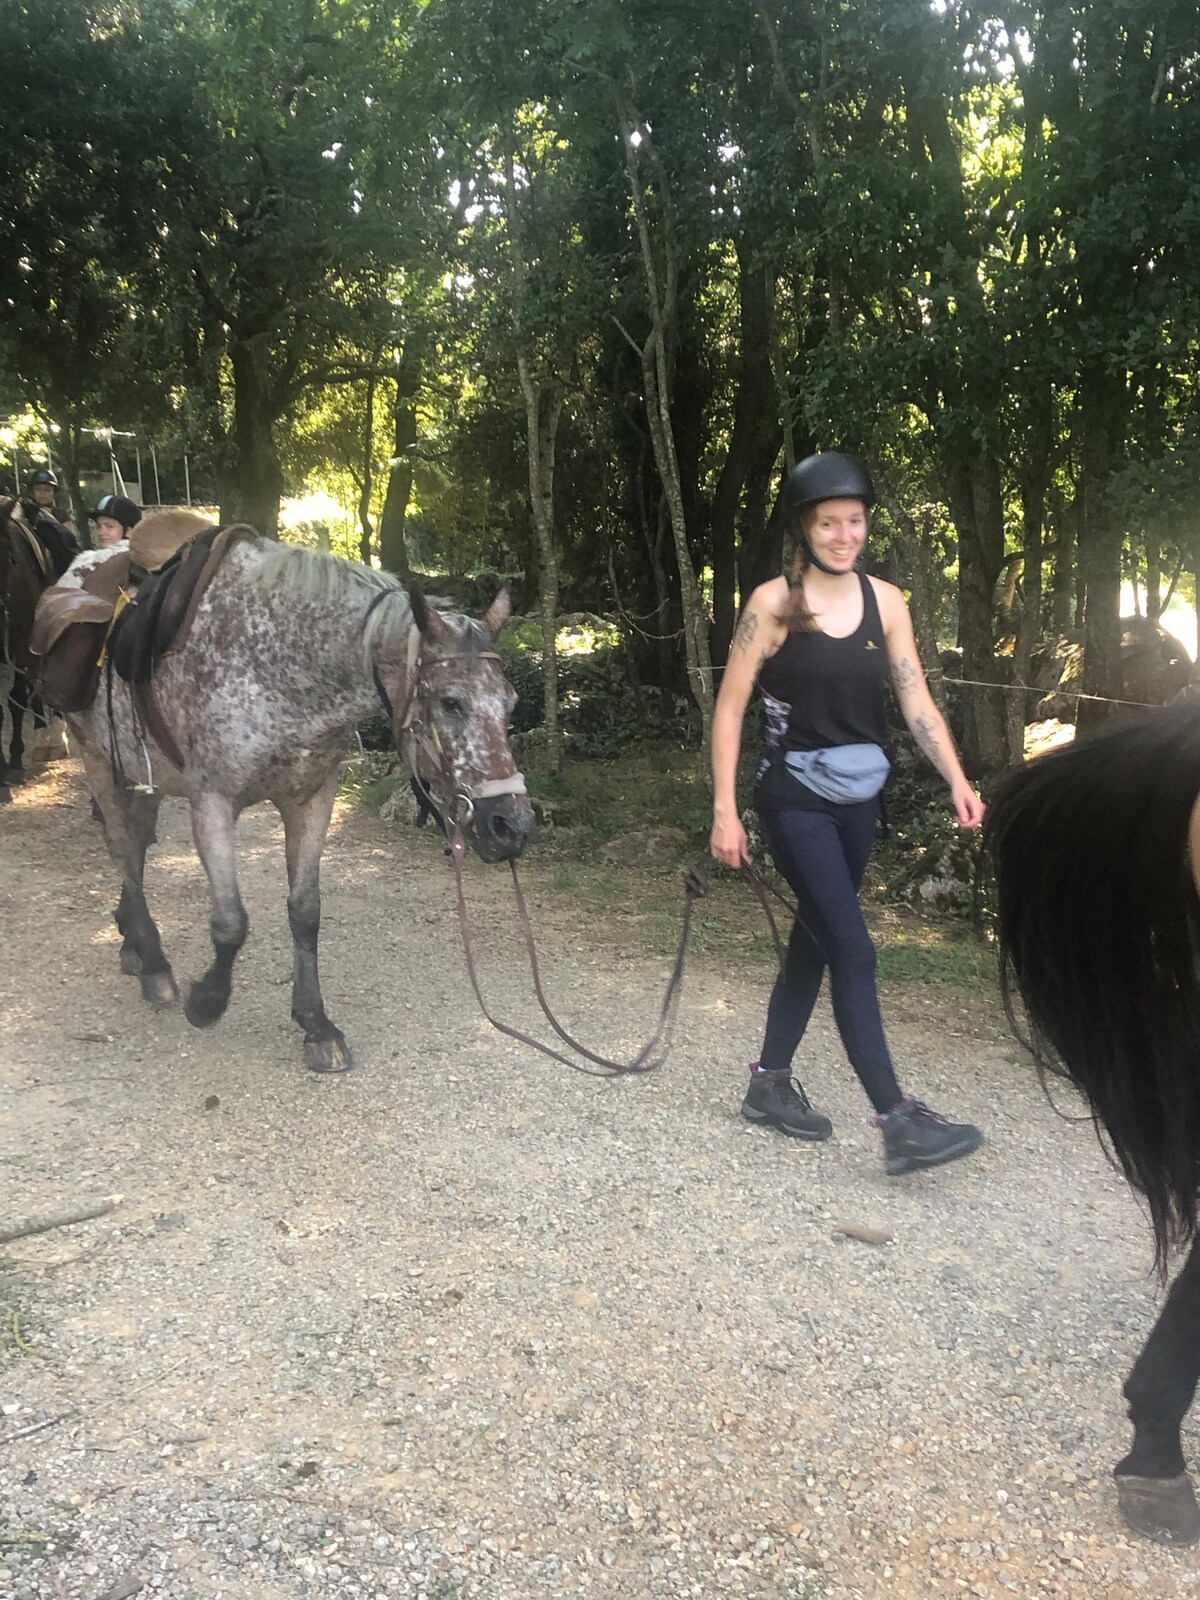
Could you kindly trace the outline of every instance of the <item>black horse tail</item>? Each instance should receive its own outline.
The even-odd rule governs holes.
[[[1200,905],[1189,862],[1189,825],[1200,789],[1200,705],[1189,700],[1039,758],[1006,780],[988,812],[984,840],[996,872],[1002,990],[1010,1023],[1021,1033],[1015,1000],[1023,1002],[1028,1043],[1042,1071],[1064,1071],[1085,1096],[1125,1176],[1146,1198],[1154,1231],[1158,1267],[1164,1271],[1169,1249],[1197,1235],[1200,1180]]]

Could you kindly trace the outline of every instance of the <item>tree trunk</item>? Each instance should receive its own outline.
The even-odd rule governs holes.
[[[760,442],[759,454],[752,464],[746,480],[738,542],[738,582],[741,595],[746,598],[756,587],[781,573],[783,540],[781,523],[770,519],[770,506],[776,465],[780,452],[782,431],[777,421],[771,435]]]
[[[1013,688],[1028,683],[1032,654],[1040,634],[1043,588],[1043,556],[1046,498],[1053,444],[1053,419],[1051,393],[1048,384],[1038,398],[1037,418],[1028,452],[1028,468],[1022,475],[1021,489],[1024,551],[1021,603],[1016,622],[1013,655]],[[1015,764],[1024,760],[1024,735],[1026,716],[1026,695],[1014,692],[1007,697],[1009,759]]]
[[[929,571],[932,559],[927,531],[919,529],[914,519],[895,494],[886,469],[877,457],[868,453],[867,461],[879,495],[888,512],[897,533],[900,550],[902,578],[910,592],[909,601],[914,633],[919,655],[935,704],[949,723],[949,713],[937,639]]]
[[[370,565],[372,560],[372,539],[371,504],[373,493],[374,467],[374,425],[376,374],[373,369],[368,378],[364,406],[360,485],[357,509],[360,531],[360,558],[364,564]]]
[[[405,538],[405,523],[414,475],[414,451],[418,435],[416,403],[419,391],[421,366],[419,355],[410,342],[402,351],[397,364],[392,456],[386,492],[379,523],[379,553],[381,568],[396,574],[406,583],[412,579]]]
[[[713,571],[713,626],[711,648],[714,665],[723,668],[732,639],[737,607],[737,519],[742,497],[765,434],[775,440],[778,430],[769,344],[770,320],[766,297],[766,275],[754,266],[742,240],[735,241],[739,274],[740,348],[737,366],[733,423],[726,456],[713,497],[710,522]]]
[[[1083,372],[1081,384],[1082,428],[1080,566],[1084,584],[1084,655],[1083,688],[1084,694],[1120,700],[1123,694],[1120,617],[1122,540],[1111,507],[1110,484],[1116,460],[1121,413],[1120,382],[1113,375],[1095,366]],[[1078,726],[1082,728],[1106,720],[1113,709],[1098,700],[1080,701]]]
[[[949,463],[950,509],[959,537],[959,638],[963,653],[963,678],[980,684],[997,682],[993,627],[993,600],[1004,557],[1003,501],[998,462],[991,456],[981,455]],[[1002,689],[963,688],[964,764],[969,775],[976,777],[1002,772],[1010,764]]]
[[[1156,622],[1161,618],[1163,608],[1162,581],[1163,576],[1161,543],[1156,532],[1147,531],[1144,536],[1146,567],[1146,616]]]
[[[627,170],[639,240],[652,327],[641,351],[646,412],[656,462],[667,505],[678,567],[689,685],[701,716],[703,758],[710,748],[714,695],[708,637],[708,621],[689,545],[681,479],[671,421],[667,340],[676,305],[678,272],[668,186],[652,145],[651,134],[622,95],[618,99]],[[661,288],[651,236],[650,223],[638,163],[644,150],[652,163],[663,215],[662,234],[664,265]],[[635,127],[641,138],[634,140]]]
[[[82,428],[77,411],[73,407],[65,421],[60,422],[59,438],[63,452],[62,471],[67,491],[69,507],[72,513],[80,544],[85,548],[93,548],[94,544],[86,506],[80,485],[80,451]]]
[[[563,405],[562,385],[533,376],[534,354],[526,328],[526,284],[528,268],[524,226],[515,175],[515,137],[510,133],[505,148],[506,206],[510,255],[513,272],[513,299],[518,371],[526,412],[528,479],[531,515],[537,553],[539,607],[542,632],[542,671],[544,698],[544,739],[550,770],[557,773],[562,763],[558,720],[557,635],[559,580],[554,535],[554,482],[557,433]]]
[[[554,539],[554,481],[557,432],[564,400],[559,386],[539,387],[532,381],[527,353],[518,353],[518,369],[526,402],[528,467],[531,511],[537,554],[539,611],[543,638],[542,673],[544,696],[544,739],[550,770],[557,773],[561,765],[556,641],[559,586],[557,555]]]
[[[275,414],[269,401],[267,377],[258,353],[249,342],[231,342],[229,352],[232,372],[234,413],[231,434],[232,453],[230,491],[232,520],[244,521],[268,537],[277,537],[283,477],[274,437]]]
[[[1075,497],[1065,501],[1056,495],[1054,505],[1054,551],[1050,603],[1050,624],[1057,633],[1063,633],[1072,628],[1074,623],[1075,560],[1077,545],[1077,514]]]

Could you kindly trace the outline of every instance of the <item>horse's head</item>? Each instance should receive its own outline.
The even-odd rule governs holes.
[[[508,593],[503,590],[480,623],[444,614],[413,590],[409,596],[420,639],[415,681],[393,695],[395,739],[422,787],[431,792],[447,819],[458,822],[478,855],[487,862],[515,859],[521,854],[533,830],[533,812],[509,745],[508,722],[517,695],[505,676],[494,644],[511,611]]]

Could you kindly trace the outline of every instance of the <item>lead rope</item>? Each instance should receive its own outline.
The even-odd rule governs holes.
[[[535,991],[541,1010],[558,1036],[591,1066],[579,1062],[526,1033],[498,1020],[489,1010],[483,996],[475,962],[464,888],[463,861],[467,850],[460,823],[456,822],[449,850],[454,865],[459,926],[471,985],[484,1018],[498,1031],[585,1075],[606,1078],[649,1072],[661,1064],[667,1052],[689,944],[694,903],[708,891],[702,876],[694,871],[684,874],[685,902],[680,942],[654,1034],[638,1054],[626,1063],[607,1058],[584,1047],[565,1030],[554,1015],[545,996],[531,922],[515,864],[510,862],[523,938],[526,946]]]

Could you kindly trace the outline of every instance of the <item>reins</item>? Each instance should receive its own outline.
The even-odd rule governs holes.
[[[528,957],[534,990],[541,1010],[558,1037],[583,1060],[576,1060],[525,1032],[498,1020],[489,1010],[482,992],[475,963],[465,892],[463,869],[466,847],[460,823],[456,822],[449,850],[454,865],[458,919],[469,978],[480,1009],[486,1020],[498,1031],[585,1075],[606,1078],[650,1072],[662,1063],[667,1053],[684,971],[691,930],[694,902],[708,891],[701,874],[692,871],[684,876],[685,896],[682,930],[673,968],[664,996],[654,1033],[638,1053],[627,1062],[606,1057],[582,1045],[560,1023],[549,1004],[544,991],[532,924],[514,860],[510,864],[520,924]]]

